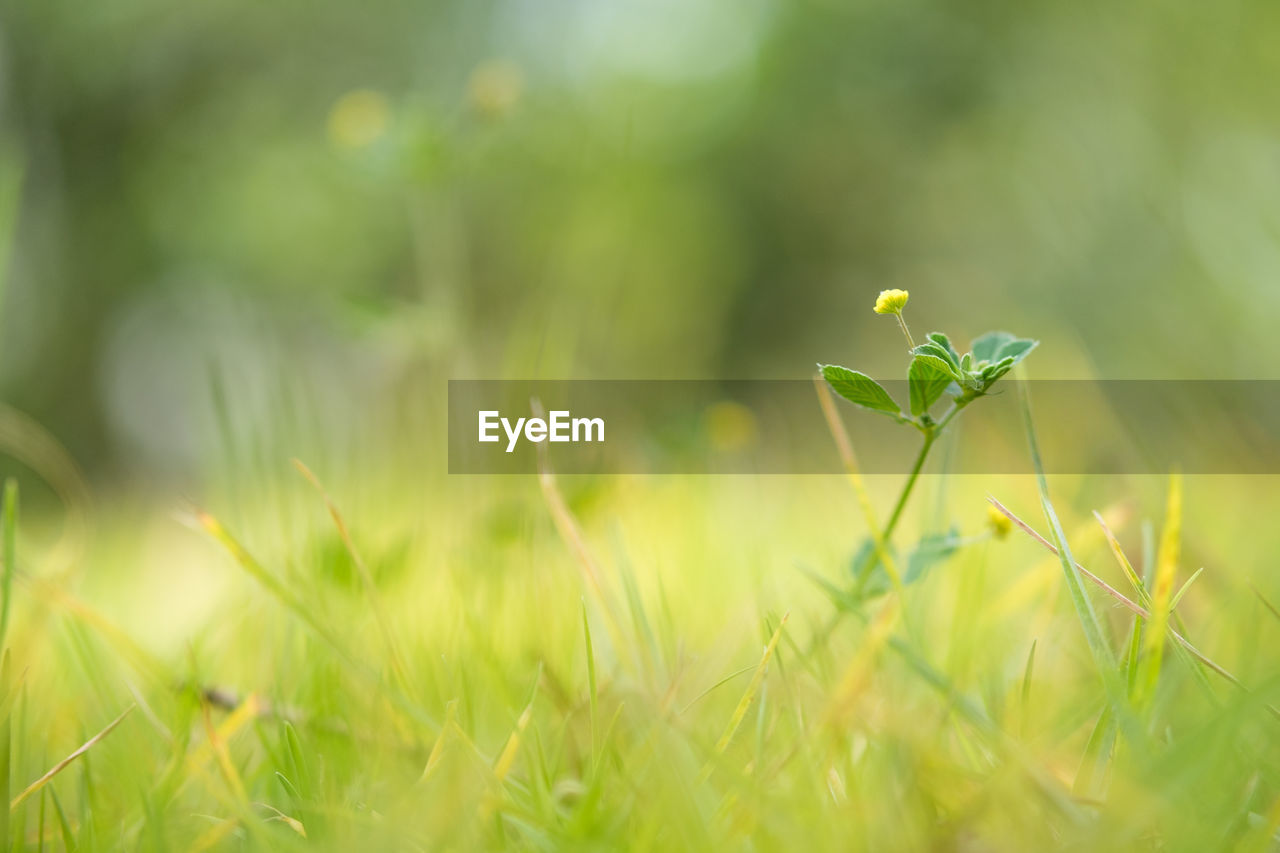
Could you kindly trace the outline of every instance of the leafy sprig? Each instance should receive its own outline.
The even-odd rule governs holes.
[[[1035,349],[1039,342],[996,330],[983,335],[972,342],[970,351],[962,355],[955,349],[947,335],[941,332],[931,332],[924,343],[912,348],[907,373],[909,398],[906,412],[880,383],[863,373],[838,365],[818,365],[823,376],[835,392],[857,406],[889,416],[901,423],[913,425],[925,433],[940,432],[942,425],[968,404],[988,393],[994,384]],[[931,408],[945,395],[952,397],[954,408],[936,422],[930,414]]]
[[[818,365],[823,377],[835,392],[858,407],[893,418],[897,423],[913,426],[922,433],[923,443],[881,536],[887,543],[899,521],[933,444],[965,407],[990,392],[993,386],[1036,348],[1039,342],[1002,331],[989,332],[972,341],[969,351],[961,355],[944,332],[932,332],[916,346],[902,314],[910,295],[904,290],[885,290],[879,295],[874,309],[876,313],[894,315],[908,343],[910,360],[907,366],[908,398],[906,410],[881,384],[864,373],[837,365]],[[850,600],[858,600],[882,591],[885,586],[874,572],[880,562],[879,549],[864,546],[853,559],[854,586]],[[910,579],[917,579],[931,563],[950,555],[959,536],[941,537],[946,548],[922,541],[915,554],[921,555],[920,566]],[[936,419],[932,411],[943,397],[950,397],[951,405]]]

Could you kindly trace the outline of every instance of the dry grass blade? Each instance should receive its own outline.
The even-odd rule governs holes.
[[[253,806],[272,812],[272,816],[265,819],[263,823],[279,822],[283,823],[287,826],[303,839],[307,838],[306,830],[302,822],[285,813],[271,804],[263,802],[254,802]]]
[[[209,745],[217,761],[219,768],[233,795],[242,806],[248,804],[248,798],[243,782],[232,761],[225,740],[220,736],[212,721],[210,714],[210,707],[206,702],[202,709],[203,724],[205,729]]]
[[[227,818],[217,822],[202,834],[196,838],[189,849],[190,853],[202,853],[215,847],[234,831],[239,825],[239,821],[235,818]]]
[[[1253,590],[1255,595],[1268,611],[1278,620],[1280,620],[1280,610],[1266,598],[1258,587],[1250,581],[1250,585]]]
[[[1113,587],[1078,563],[1074,566],[1083,576],[1098,586],[1124,606],[1134,613],[1145,619],[1150,619],[1151,615],[1148,610],[1125,596]],[[1174,629],[1168,628],[1169,635],[1201,663],[1238,687],[1243,688],[1243,684],[1227,670],[1206,656]],[[992,496],[988,496],[988,500],[992,505],[1032,538],[1047,549],[1056,554],[1058,549],[1033,528],[1013,513]],[[1280,714],[1273,709],[1273,713]]]
[[[16,810],[19,805],[33,794],[37,793],[50,781],[68,766],[111,733],[134,709],[137,705],[130,705],[114,720],[103,729],[58,763],[46,773],[26,788],[10,802],[10,811]]]
[[[532,718],[533,706],[532,699],[522,712],[502,752],[494,765],[493,772],[497,781],[501,783],[509,773],[518,754],[523,734]]]
[[[211,757],[216,757],[217,750],[233,737],[238,731],[257,718],[263,712],[263,703],[256,694],[249,694],[216,729],[209,729],[207,742],[192,751],[185,762],[189,773],[202,769]],[[206,708],[212,703],[205,702]]]
[[[598,599],[604,601],[606,597],[601,578],[601,572],[556,484],[545,449],[545,444],[539,444],[537,468],[540,486],[547,501],[557,528],[578,559],[585,578]],[[545,417],[545,411],[539,400],[533,399],[530,404],[536,417]]]
[[[608,594],[603,583],[601,570],[590,550],[582,533],[557,484],[549,462],[546,443],[538,443],[537,463],[539,484],[557,530],[561,538],[573,553],[582,572],[583,577],[606,617],[606,623],[611,637],[620,649],[625,647],[619,616],[612,597]],[[537,398],[530,401],[532,410],[536,417],[545,417],[545,409]]]
[[[863,480],[851,440],[836,408],[835,403],[825,380],[819,374],[813,378],[820,406],[848,478],[855,492],[876,552],[897,592],[902,595],[902,577],[888,549],[884,533],[881,529]]]

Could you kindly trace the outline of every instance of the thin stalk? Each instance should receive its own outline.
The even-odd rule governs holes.
[[[916,459],[913,467],[887,522],[883,531],[883,535],[886,539],[891,536],[899,521],[920,474],[929,452],[935,441],[937,433],[929,430],[925,435],[921,449]]]
[[[900,311],[895,313],[901,329],[908,343],[910,350],[915,350],[915,345],[913,339],[901,312]]]
[[[931,428],[936,437],[942,433],[948,425],[968,403],[967,402],[954,402],[938,423]]]
[[[909,476],[881,533],[881,539],[887,546],[900,519],[937,434],[928,429],[919,453]],[[855,597],[860,594],[880,558],[878,550],[874,550],[854,571],[855,581],[854,593]]]
[[[9,478],[4,485],[3,526],[3,577],[0,581],[0,648],[4,647],[10,615],[13,581],[16,575],[16,541],[18,502],[18,486],[16,480]]]
[[[965,404],[953,404],[939,422],[921,427],[923,442],[908,478],[881,533],[882,540],[887,543],[890,539],[903,513],[932,447],[944,430],[963,408]],[[869,556],[869,563],[856,567],[855,575],[858,580],[854,592],[860,592],[875,565],[878,555],[874,553]]]

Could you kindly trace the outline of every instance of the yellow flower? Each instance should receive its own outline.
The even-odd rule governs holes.
[[[992,531],[993,535],[996,539],[1004,539],[1008,534],[1012,527],[1012,523],[1010,519],[993,506],[988,505],[988,524]]]
[[[908,301],[909,295],[907,291],[899,289],[889,289],[881,292],[877,299],[874,309],[875,313],[900,315]]]

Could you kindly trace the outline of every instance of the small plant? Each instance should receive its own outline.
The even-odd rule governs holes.
[[[1019,364],[1039,343],[1001,331],[988,332],[973,341],[969,352],[961,355],[943,332],[931,332],[922,344],[916,346],[902,313],[909,299],[909,292],[895,289],[880,292],[873,311],[895,316],[908,344],[910,359],[907,370],[909,404],[905,411],[883,386],[863,373],[839,365],[818,365],[823,377],[835,392],[859,407],[891,417],[899,423],[917,428],[922,436],[922,445],[908,478],[880,536],[887,542],[892,536],[932,446],[964,408],[989,392],[996,382]],[[887,585],[867,586],[879,559],[878,549],[867,543],[854,558],[855,598],[883,590]],[[946,544],[947,537],[933,537],[933,541],[923,541],[909,565],[905,581],[915,580],[929,564],[953,551]],[[945,395],[951,403],[936,419],[931,411]]]

